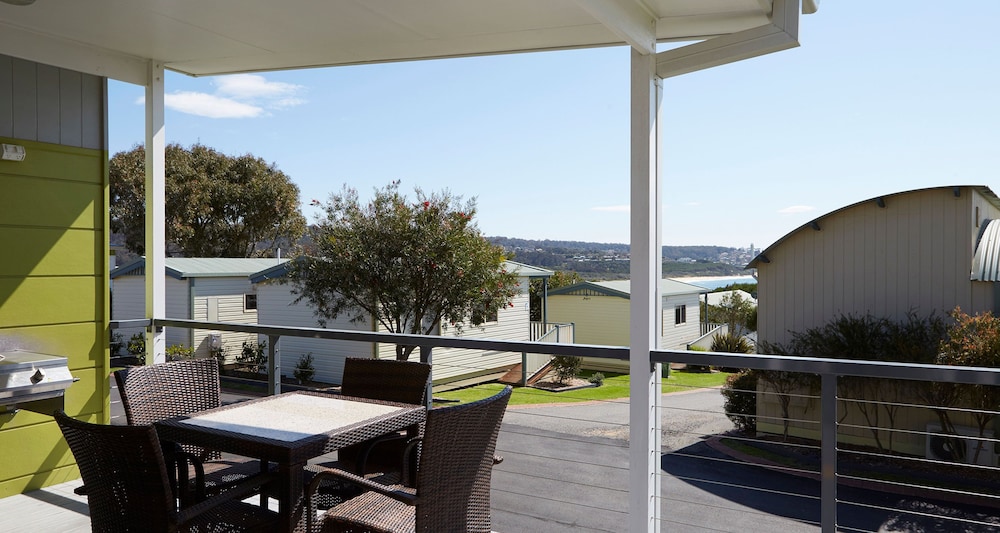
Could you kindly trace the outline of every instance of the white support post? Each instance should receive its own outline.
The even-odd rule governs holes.
[[[145,318],[150,319],[165,319],[165,161],[164,104],[164,71],[162,63],[150,61],[146,87],[145,108],[146,113],[145,154]],[[148,329],[146,339],[146,364],[165,362],[165,330],[161,327]]]
[[[655,56],[632,49],[631,57],[631,216],[630,362],[630,418],[629,531],[634,533],[658,531],[659,510],[660,394],[660,365],[651,365],[649,352],[657,347],[661,305],[659,288],[662,275],[661,253],[661,189],[659,175],[659,130],[658,111],[660,99],[660,85],[655,73]]]

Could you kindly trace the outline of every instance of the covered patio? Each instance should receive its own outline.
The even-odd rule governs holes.
[[[13,105],[0,107],[0,138],[5,144],[28,145],[30,173],[10,161],[0,162],[0,175],[16,175],[23,183],[15,200],[30,206],[33,198],[52,192],[77,199],[79,164],[53,165],[60,146],[89,164],[86,200],[39,213],[16,209],[0,215],[0,232],[11,249],[30,248],[33,252],[5,267],[0,303],[7,333],[51,353],[67,354],[73,373],[86,376],[67,394],[66,409],[71,416],[107,422],[109,418],[108,358],[107,79],[145,86],[146,206],[146,319],[150,321],[146,344],[154,362],[164,361],[164,328],[155,321],[166,319],[164,262],[164,70],[199,76],[605,46],[631,47],[630,171],[631,201],[631,315],[629,356],[631,379],[627,481],[627,531],[658,531],[660,446],[659,390],[660,362],[655,356],[660,301],[662,202],[664,188],[660,176],[660,92],[663,79],[796,47],[800,14],[816,12],[816,0],[653,0],[562,0],[547,2],[426,1],[272,3],[264,0],[230,0],[211,2],[4,0],[0,5],[0,99]],[[0,464],[0,497],[62,482],[74,476],[71,457],[60,442],[55,424],[39,415],[8,414],[0,427],[0,445],[12,452]],[[65,285],[80,303],[71,316],[59,308]],[[25,438],[43,452],[20,449]],[[657,44],[679,43],[660,52]],[[73,246],[66,246],[65,236],[74,236]]]

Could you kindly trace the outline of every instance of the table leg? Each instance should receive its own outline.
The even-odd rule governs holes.
[[[306,463],[297,463],[293,464],[279,464],[279,484],[278,488],[279,512],[281,523],[287,525],[287,531],[298,532],[305,532],[307,528],[303,486],[303,469]]]

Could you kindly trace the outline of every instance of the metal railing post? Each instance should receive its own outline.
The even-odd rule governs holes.
[[[281,387],[280,364],[279,357],[276,351],[276,345],[280,337],[273,335],[268,335],[268,395],[277,395],[281,393]]]
[[[422,345],[420,348],[420,362],[432,365],[432,375],[430,380],[428,380],[426,392],[426,400],[427,408],[429,409],[433,407],[433,383],[432,346]]]
[[[821,377],[821,525],[823,533],[835,533],[837,525],[837,374],[825,373]]]

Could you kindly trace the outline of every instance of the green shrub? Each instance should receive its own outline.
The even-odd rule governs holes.
[[[724,398],[724,409],[727,416],[739,430],[752,435],[756,432],[756,396],[758,373],[753,370],[743,370],[735,374],[729,375],[721,391]]]
[[[568,356],[554,356],[552,360],[553,369],[559,383],[564,384],[578,375],[582,366],[582,359],[578,357]]]
[[[267,341],[256,343],[248,341],[243,341],[241,353],[236,358],[237,366],[246,371],[251,372],[260,372],[266,368],[267,362]]]
[[[749,341],[743,336],[729,333],[719,334],[714,336],[710,350],[714,352],[735,353],[747,354],[753,352],[753,347]]]
[[[131,336],[126,347],[128,354],[136,358],[139,364],[145,364],[145,357],[146,353],[145,342],[145,334],[141,333],[138,333]]]
[[[110,356],[113,357],[120,355],[122,350],[126,345],[123,334],[119,332],[115,331],[111,331],[110,336],[109,349],[110,347]]]
[[[181,345],[171,345],[166,348],[165,355],[167,361],[178,361],[193,358],[194,356],[194,350],[193,348]]]
[[[220,371],[221,373],[226,362],[228,356],[228,352],[224,345],[210,348],[210,352],[211,356],[215,358],[219,365]]]
[[[605,378],[604,374],[600,372],[596,372],[588,378],[588,381],[598,387],[602,386],[604,382]]]
[[[293,371],[294,376],[301,385],[305,385],[311,380],[315,373],[315,370],[313,364],[313,357],[311,353],[301,355]]]
[[[746,337],[728,332],[727,333],[713,336],[713,340],[710,350],[714,352],[729,353],[753,353],[754,349],[753,345],[748,341]],[[721,367],[720,370],[727,372],[738,372],[739,369],[731,367]]]

